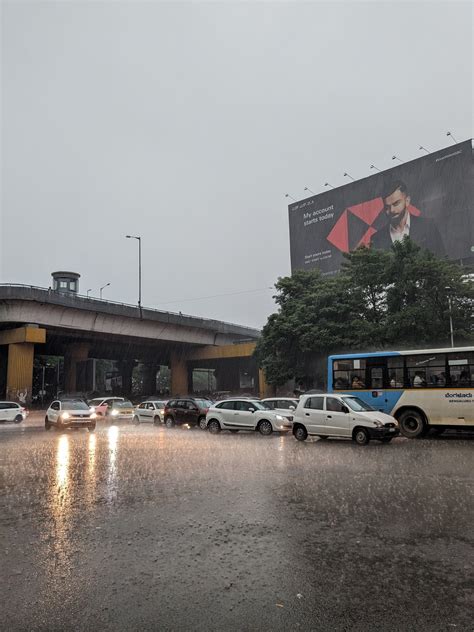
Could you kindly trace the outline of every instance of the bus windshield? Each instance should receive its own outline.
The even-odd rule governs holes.
[[[371,406],[359,398],[354,396],[347,396],[341,398],[352,410],[357,412],[366,411],[374,411],[375,409]]]

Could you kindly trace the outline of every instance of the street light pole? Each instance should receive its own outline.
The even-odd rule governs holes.
[[[100,288],[100,298],[102,301],[102,293],[103,289],[104,289],[112,284],[110,282],[106,284]]]
[[[445,289],[448,293],[447,295],[448,301],[449,313],[450,329],[451,347],[454,348],[454,333],[452,315],[452,304],[450,292],[451,292],[451,287],[445,287]]]
[[[126,234],[126,238],[131,239],[136,239],[138,242],[138,282],[139,286],[138,291],[139,289],[138,296],[138,305],[140,312],[140,317],[142,317],[142,274],[141,251],[141,236],[127,235]]]

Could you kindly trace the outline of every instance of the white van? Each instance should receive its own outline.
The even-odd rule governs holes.
[[[365,445],[372,439],[377,439],[384,443],[388,443],[399,434],[399,428],[397,420],[393,417],[374,409],[356,396],[341,394],[323,394],[302,395],[293,416],[293,433],[296,439],[300,441],[306,440],[308,436],[317,436],[322,438],[333,437],[341,437],[352,438],[358,445]]]

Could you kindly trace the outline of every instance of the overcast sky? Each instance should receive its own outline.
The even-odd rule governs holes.
[[[419,156],[420,143],[432,151],[450,144],[445,132],[451,129],[458,141],[472,137],[472,6],[470,2],[285,2],[166,3],[156,2],[2,2],[2,228],[0,281],[49,287],[52,270],[72,270],[81,273],[81,292],[99,296],[99,287],[110,281],[103,297],[134,304],[137,299],[137,243],[123,237],[129,233],[143,236],[143,305],[261,327],[274,309],[270,285],[290,271],[287,192],[297,199],[305,197],[305,185],[320,193],[325,181],[343,185],[346,170],[356,178],[370,175],[369,164],[390,168],[394,152],[406,161]]]

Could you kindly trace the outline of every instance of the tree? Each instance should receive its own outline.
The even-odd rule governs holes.
[[[332,277],[324,277],[317,271],[297,271],[290,277],[279,278],[275,286],[278,311],[269,317],[256,348],[255,355],[270,384],[279,385],[292,378],[310,384],[318,361],[332,353],[350,351],[449,345],[449,312],[448,295],[452,300],[452,310],[456,341],[468,343],[473,341],[472,317],[474,301],[474,289],[472,280],[466,279],[465,271],[461,266],[439,259],[406,239],[396,243],[390,251],[361,248],[348,255],[340,273]]]

